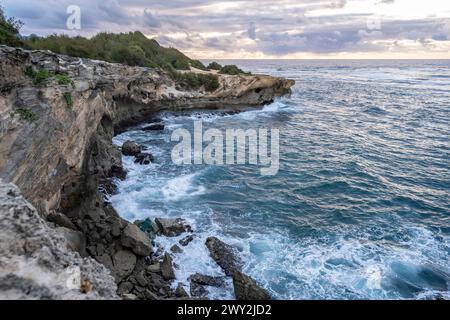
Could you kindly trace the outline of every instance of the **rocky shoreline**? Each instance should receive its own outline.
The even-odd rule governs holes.
[[[146,231],[150,225],[155,235],[170,236],[174,233],[186,232],[186,238],[180,246],[188,245],[192,233],[182,221],[169,221],[161,219],[133,224],[122,219],[105,199],[102,193],[113,193],[115,188],[112,178],[124,179],[126,174],[122,167],[121,152],[132,152],[140,164],[145,165],[153,161],[152,156],[130,144],[130,150],[120,150],[112,144],[112,137],[133,125],[155,119],[158,112],[165,110],[221,109],[236,110],[243,106],[259,106],[270,102],[276,97],[288,93],[294,81],[267,76],[219,76],[220,87],[214,92],[183,89],[162,70],[127,66],[58,55],[45,51],[30,51],[0,46],[0,96],[1,134],[0,143],[1,227],[2,238],[0,265],[0,296],[7,298],[15,297],[32,298],[149,299],[170,299],[189,298],[186,290],[179,284],[174,291],[171,286],[174,276],[171,256],[181,247],[165,253],[153,247],[150,236]],[[218,239],[208,239],[207,244],[212,257],[233,280],[236,298],[243,299],[269,298],[267,294],[252,279],[242,274],[232,249]],[[45,273],[61,274],[61,254],[66,258],[65,268],[75,265],[82,268],[80,290],[67,291],[61,283],[41,283]],[[204,286],[221,285],[221,279],[199,274],[191,276],[191,295],[205,299]],[[63,83],[56,78],[49,77],[38,83],[29,77],[29,70],[35,73],[45,70],[50,74],[64,74],[70,81]],[[13,267],[16,260],[22,260],[24,265],[32,261],[37,264],[36,273]],[[31,246],[33,250],[14,250],[10,245],[16,238],[25,240],[23,247]],[[26,232],[29,228],[42,231],[36,237],[29,237]],[[155,123],[146,130],[159,130],[162,124]],[[21,218],[25,215],[32,215],[34,220],[27,221]],[[36,249],[43,243],[47,251]],[[9,221],[17,220],[17,228]],[[67,258],[74,256],[75,262]]]

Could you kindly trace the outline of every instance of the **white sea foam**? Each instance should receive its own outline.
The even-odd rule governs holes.
[[[206,190],[204,186],[195,184],[195,179],[198,174],[189,174],[176,177],[167,181],[165,185],[162,188],[162,193],[166,200],[171,201],[177,201],[184,198],[189,197],[196,196],[204,194]]]

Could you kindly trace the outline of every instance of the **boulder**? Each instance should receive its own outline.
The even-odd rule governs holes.
[[[139,153],[135,155],[135,163],[139,163],[141,165],[148,165],[153,162],[154,162],[154,156],[148,153]]]
[[[175,275],[173,268],[171,255],[167,253],[165,253],[163,261],[161,264],[161,271],[162,275],[165,280],[172,280],[176,278]]]
[[[125,228],[122,233],[121,240],[121,244],[125,247],[130,248],[136,255],[141,256],[149,256],[153,250],[150,240],[145,233],[140,230],[139,227],[133,224],[128,224]]]
[[[178,283],[178,284],[175,291],[175,297],[180,298],[187,298],[188,296],[188,295],[183,286],[182,283]]]
[[[189,276],[188,280],[192,283],[195,283],[201,285],[217,287],[221,287],[225,285],[224,278],[222,277],[217,277],[205,275],[197,273],[196,274]]]
[[[129,293],[125,294],[123,294],[122,297],[124,300],[130,300],[135,301],[133,300],[138,300],[138,297],[136,295]]]
[[[51,211],[47,217],[47,220],[59,226],[74,230],[77,230],[76,226],[75,226],[69,218],[65,215],[59,212],[53,211],[52,212]]]
[[[113,262],[116,279],[120,280],[130,275],[132,272],[136,264],[137,260],[136,256],[130,251],[126,250],[119,250],[113,257]]]
[[[271,300],[271,298],[267,291],[262,288],[250,277],[246,275],[239,271],[235,270],[233,273],[233,280],[234,290],[235,296],[237,300]]]
[[[161,265],[158,261],[157,263],[149,265],[146,268],[146,270],[151,273],[160,273],[161,271]]]
[[[117,293],[120,295],[126,294],[131,292],[134,286],[133,285],[131,282],[126,281],[126,282],[119,283]]]
[[[210,254],[213,259],[223,270],[227,276],[232,276],[234,271],[236,270],[240,271],[242,267],[242,263],[240,259],[235,255],[233,247],[223,242],[215,237],[209,237],[206,241],[206,245],[210,252]]]
[[[86,240],[85,236],[81,232],[70,229],[63,227],[59,227],[56,229],[66,240],[68,249],[77,252],[83,257],[87,257],[88,255],[87,251],[86,250]]]
[[[140,145],[133,141],[126,141],[122,146],[122,154],[126,156],[135,156],[140,153],[141,153],[142,149],[142,148]]]
[[[142,131],[160,131],[164,130],[165,127],[164,124],[160,123],[156,123],[149,125],[143,128],[142,127]]]
[[[190,226],[186,224],[185,220],[180,218],[175,219],[157,218],[156,217],[155,222],[158,226],[164,236],[170,237],[174,237],[179,235],[185,232],[190,232],[193,230]]]
[[[196,297],[205,298],[207,297],[208,293],[207,289],[205,287],[194,282],[190,282],[190,293],[192,297]]]

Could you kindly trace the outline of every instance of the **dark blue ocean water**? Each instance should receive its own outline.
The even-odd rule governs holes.
[[[181,115],[165,114],[163,118],[167,126],[163,133],[142,132],[138,128],[115,138],[117,145],[130,138],[146,145],[155,156],[156,163],[147,167],[134,164],[131,158],[125,157],[124,162],[129,172],[127,180],[119,184],[120,193],[110,199],[121,215],[130,220],[159,216],[184,217],[192,223],[198,234],[198,238],[175,257],[177,279],[188,287],[187,277],[195,272],[217,275],[223,274],[210,258],[204,244],[206,236],[215,235],[238,248],[246,264],[244,270],[259,282],[277,299],[416,299],[438,297],[450,298],[450,61],[232,61],[246,70],[291,78],[297,82],[290,97],[285,97],[261,109],[234,115],[223,115],[212,112]],[[280,128],[280,170],[277,176],[261,176],[258,166],[176,166],[171,162],[170,152],[175,143],[170,142],[170,134],[177,128],[192,128],[194,119],[203,119],[205,128]],[[227,288],[209,290],[213,298],[232,298],[232,286],[228,281]],[[160,238],[156,241],[168,248],[179,239]]]

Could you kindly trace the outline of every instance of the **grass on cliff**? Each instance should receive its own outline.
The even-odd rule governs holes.
[[[73,101],[72,96],[70,92],[67,92],[63,94],[64,99],[66,103],[68,109],[71,110],[73,107]]]
[[[32,111],[26,108],[19,108],[10,114],[13,119],[15,115],[18,115],[20,119],[24,120],[31,123],[32,122],[34,122],[37,118],[36,114]]]
[[[34,84],[40,84],[46,80],[48,79],[55,78],[57,81],[59,85],[73,85],[73,81],[70,77],[69,75],[62,73],[57,73],[44,69],[38,71],[34,71],[32,67],[27,67],[25,74],[30,77],[33,81]]]

